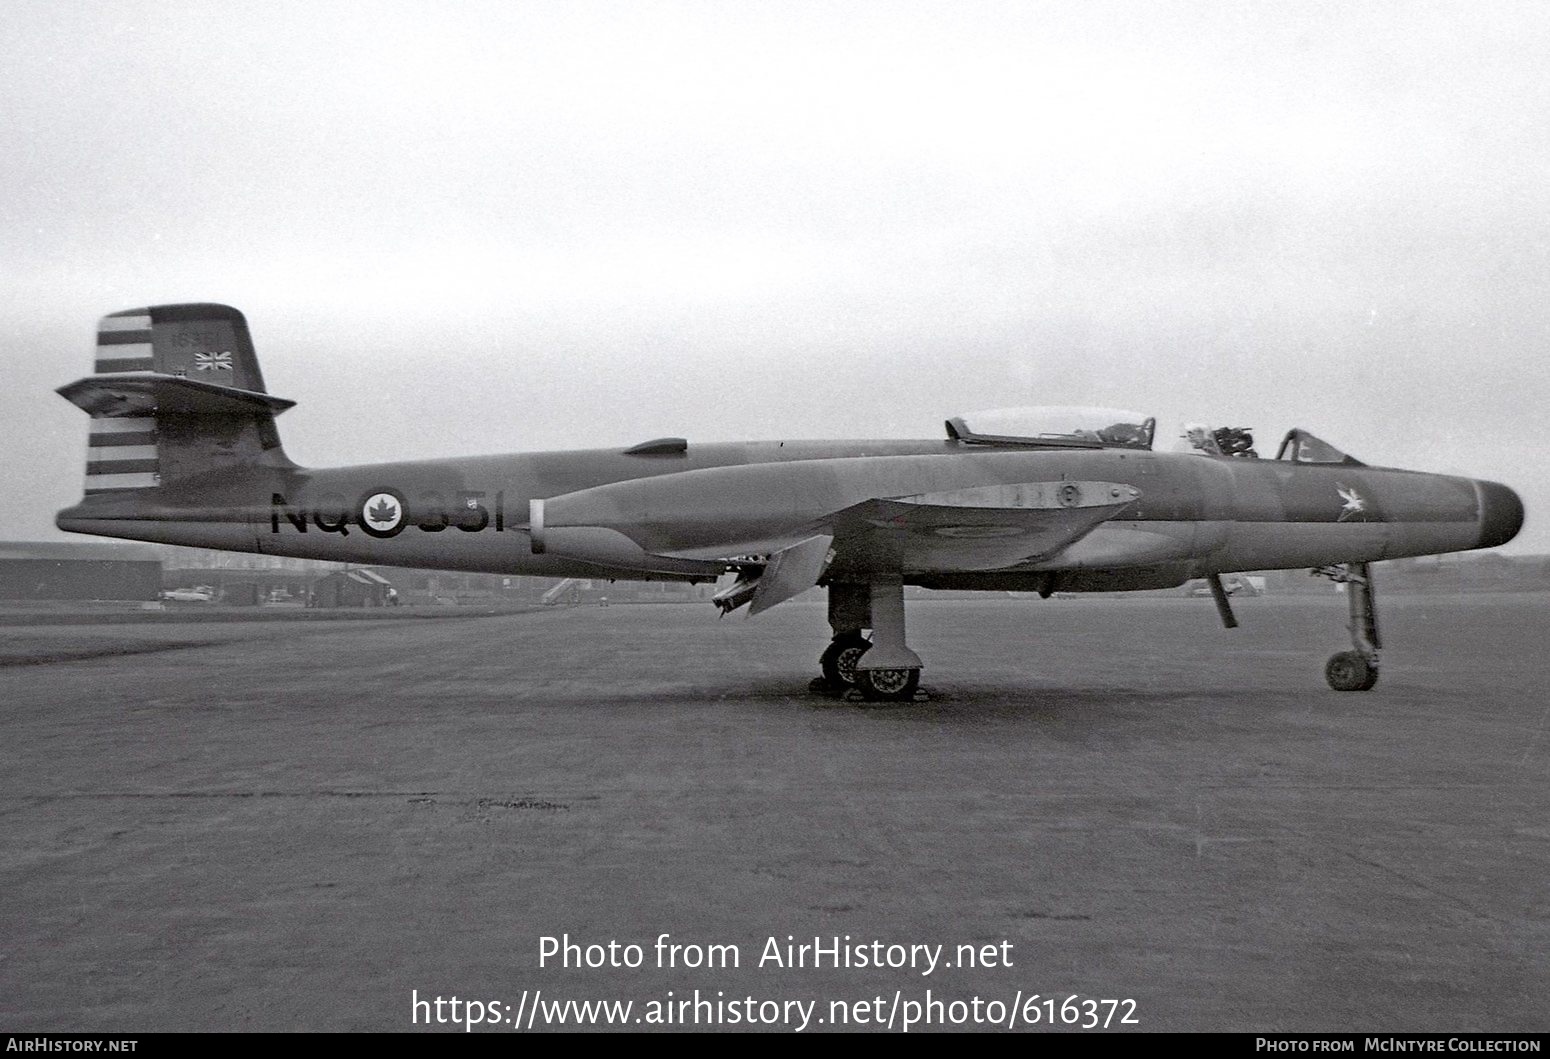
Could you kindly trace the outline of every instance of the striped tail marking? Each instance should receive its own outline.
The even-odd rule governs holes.
[[[137,415],[122,417],[94,417],[90,423],[86,469],[85,493],[91,494],[117,490],[153,488],[159,484],[159,461],[154,416]],[[95,367],[97,375],[155,370],[151,316],[143,310],[104,316],[98,327]]]

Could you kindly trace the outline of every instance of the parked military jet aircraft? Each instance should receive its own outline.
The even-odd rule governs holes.
[[[1370,564],[1376,560],[1498,546],[1518,533],[1524,510],[1514,491],[1494,482],[1368,466],[1299,429],[1288,434],[1275,459],[1259,459],[1242,430],[1197,431],[1195,452],[1154,453],[1155,420],[1109,409],[1009,409],[948,420],[945,439],[912,441],[818,441],[693,445],[680,438],[661,438],[628,448],[400,462],[327,469],[302,468],[285,456],[274,417],[295,403],[267,394],[243,315],[225,305],[181,304],[115,313],[98,325],[96,373],[58,391],[91,415],[85,498],[56,518],[66,531],[220,549],[350,562],[566,577],[731,582],[714,597],[718,607],[759,613],[816,585],[827,586],[832,639],[820,662],[827,681],[885,701],[914,695],[922,663],[906,642],[903,587],[1059,592],[1153,590],[1205,577],[1227,626],[1234,624],[1221,573],[1310,566],[1348,584],[1353,648],[1329,660],[1326,677],[1337,690],[1369,690],[1377,680],[1379,641]]]

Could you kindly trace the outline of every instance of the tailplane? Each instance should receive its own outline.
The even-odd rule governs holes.
[[[59,393],[91,415],[86,466],[86,494],[160,488],[164,483],[257,465],[292,467],[280,444],[273,416],[295,403],[268,396],[244,316],[235,309],[216,304],[180,304],[125,311],[106,316],[99,322],[94,375],[60,388]]]

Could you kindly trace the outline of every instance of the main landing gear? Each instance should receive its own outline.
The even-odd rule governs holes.
[[[835,635],[820,659],[823,685],[834,692],[854,688],[868,701],[912,701],[918,688],[921,660],[905,643],[902,580],[894,579],[870,584],[834,584],[829,587],[829,620]],[[872,628],[870,640],[861,633],[864,628]]]
[[[1379,674],[1379,652],[1381,645],[1376,616],[1374,587],[1369,564],[1365,562],[1318,568],[1313,573],[1345,585],[1350,611],[1349,629],[1354,650],[1337,653],[1329,659],[1325,669],[1326,678],[1331,687],[1338,691],[1368,691],[1376,685]]]
[[[855,686],[856,678],[856,663],[864,652],[871,647],[871,642],[858,631],[836,634],[819,659],[824,682],[836,688]]]

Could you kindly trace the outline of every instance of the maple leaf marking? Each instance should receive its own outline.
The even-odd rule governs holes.
[[[398,507],[386,498],[382,498],[367,510],[367,518],[374,523],[391,523],[397,520],[398,514]]]
[[[1337,492],[1343,503],[1342,509],[1337,521],[1344,521],[1351,516],[1365,511],[1365,501],[1355,488],[1337,485]]]

